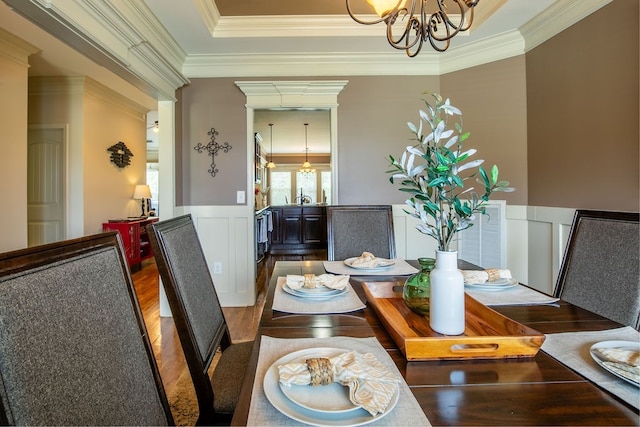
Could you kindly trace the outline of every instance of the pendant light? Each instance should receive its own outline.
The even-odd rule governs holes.
[[[308,160],[308,135],[307,133],[308,123],[304,123],[305,129],[305,161],[302,165],[300,172],[305,173],[310,173],[315,172],[315,170],[311,168],[311,165]]]
[[[269,169],[276,168],[276,164],[273,161],[273,123],[269,123],[270,131],[270,159],[268,162],[266,166]]]

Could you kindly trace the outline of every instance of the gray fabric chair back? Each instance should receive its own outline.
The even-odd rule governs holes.
[[[393,222],[392,209],[390,205],[371,205],[345,206],[327,206],[327,224],[328,260],[344,260],[348,258],[360,256],[363,252],[368,251],[381,258],[396,258],[395,241],[393,229]]]
[[[196,230],[190,214],[147,225],[147,227],[155,258],[192,379],[194,383],[200,411],[199,423],[211,423],[219,419],[214,410],[214,392],[208,372],[211,363],[218,348],[224,349],[230,346],[231,342],[227,326]],[[242,378],[236,380],[241,383]]]
[[[555,291],[555,295],[568,302],[618,322],[638,329],[640,325],[640,275],[639,271],[640,243],[639,214],[631,212],[615,212],[576,210]]]
[[[171,425],[173,421],[132,283],[119,235],[113,232],[0,254],[0,425]]]

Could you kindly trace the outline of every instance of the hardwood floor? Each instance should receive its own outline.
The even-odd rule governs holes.
[[[173,319],[169,317],[159,317],[159,284],[158,271],[154,260],[150,259],[143,262],[140,269],[132,273],[135,289],[164,385],[168,396],[172,396],[178,381],[182,375],[187,373],[186,364]],[[256,284],[257,295],[256,304],[248,307],[227,307],[223,309],[233,342],[251,341],[255,338],[265,300],[265,294],[275,262],[279,260],[321,260],[326,259],[326,251],[319,251],[309,255],[267,255],[262,262],[258,264]]]

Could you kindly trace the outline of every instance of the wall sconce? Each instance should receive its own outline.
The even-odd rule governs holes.
[[[148,127],[147,128],[147,129],[151,129],[154,133],[158,133],[159,131],[159,122],[157,121],[155,121],[153,125]]]
[[[132,198],[137,200],[140,199],[141,201],[141,210],[142,208],[141,215],[142,217],[146,216],[145,213],[145,202],[152,197],[149,185],[136,185],[133,196]],[[147,207],[150,207],[150,203],[147,201]]]

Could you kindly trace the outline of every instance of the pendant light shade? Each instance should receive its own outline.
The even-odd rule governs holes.
[[[305,160],[300,171],[300,172],[305,173],[312,173],[316,171],[311,167],[310,161],[309,163],[308,159],[308,136],[307,131],[308,127],[308,123],[304,123],[305,129]]]
[[[273,161],[273,123],[269,123],[270,131],[270,159],[267,164],[266,167],[270,169],[275,168],[276,168],[276,164]]]

